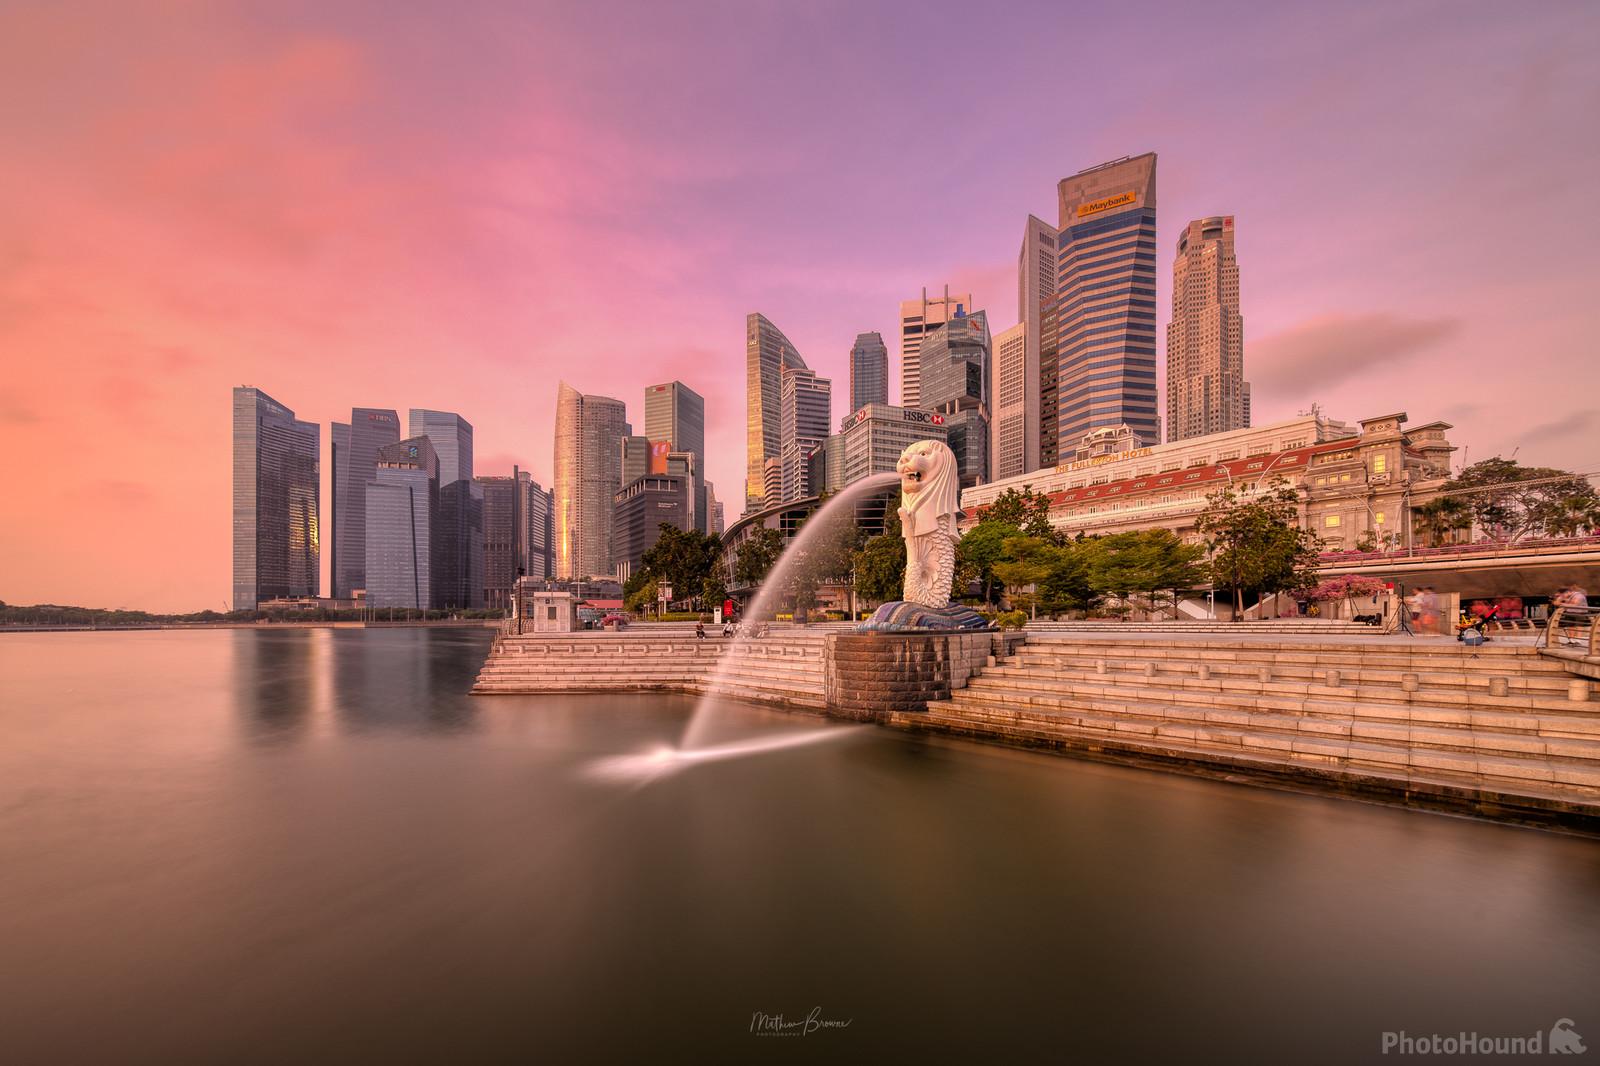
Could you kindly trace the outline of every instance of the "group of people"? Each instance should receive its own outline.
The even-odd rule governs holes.
[[[720,634],[725,638],[730,638],[738,634],[740,628],[731,617],[725,621]],[[704,621],[697,621],[695,631],[697,639],[704,640],[708,634]]]
[[[1437,592],[1430,586],[1423,586],[1415,589],[1405,599],[1405,604],[1417,627],[1425,632],[1437,631],[1439,624],[1439,606]]]

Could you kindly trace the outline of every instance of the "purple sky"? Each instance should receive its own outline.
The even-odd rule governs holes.
[[[707,397],[709,472],[733,518],[742,506],[744,314],[762,310],[845,395],[847,350],[856,332],[880,329],[896,354],[896,303],[924,286],[971,290],[997,331],[1016,321],[1015,262],[1026,213],[1054,221],[1058,179],[1118,155],[1159,152],[1161,324],[1167,320],[1171,246],[1190,217],[1236,215],[1246,346],[1257,423],[1292,415],[1313,401],[1350,420],[1402,408],[1416,420],[1449,419],[1473,459],[1520,447],[1523,460],[1600,470],[1595,347],[1600,223],[1590,201],[1600,163],[1600,7],[1592,3],[1293,5],[651,4],[493,5],[317,3],[260,5],[11,3],[0,9],[0,439],[13,475],[0,534],[0,599],[184,609],[221,606],[229,587],[229,386],[249,382],[324,424],[358,405],[455,409],[476,424],[479,473],[505,472],[517,460],[549,484],[556,381],[624,399],[642,429],[642,387],[678,376]]]

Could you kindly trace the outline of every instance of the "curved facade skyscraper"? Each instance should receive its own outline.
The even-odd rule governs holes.
[[[554,549],[556,577],[570,580],[610,576],[613,567],[611,544],[615,494],[621,486],[621,440],[631,434],[624,402],[608,397],[582,394],[563,381],[559,383],[554,442]]]
[[[1090,430],[1127,424],[1146,447],[1161,443],[1156,376],[1156,155],[1149,153],[1096,166],[1059,182],[1060,223],[1057,247],[1057,391],[1055,412],[1059,460],[1068,459]]]
[[[767,495],[766,462],[781,458],[781,391],[782,371],[786,368],[804,370],[808,368],[795,347],[781,331],[762,314],[752,313],[747,316],[747,467],[746,512],[760,510]]]

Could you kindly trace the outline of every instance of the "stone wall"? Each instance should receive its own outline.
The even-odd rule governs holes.
[[[930,702],[950,699],[952,691],[965,687],[971,677],[982,669],[996,652],[995,641],[1009,638],[986,631],[966,633],[829,633],[825,647],[825,697],[829,714],[855,720],[876,721],[885,719],[891,712],[925,712]]]

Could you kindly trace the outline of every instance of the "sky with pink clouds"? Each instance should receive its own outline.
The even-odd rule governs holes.
[[[709,473],[733,518],[742,505],[745,313],[763,311],[836,386],[835,419],[843,415],[849,345],[859,331],[880,330],[895,349],[897,303],[925,286],[971,290],[997,330],[1016,321],[1016,254],[1028,212],[1053,221],[1058,179],[1119,155],[1159,152],[1160,321],[1167,319],[1171,247],[1189,217],[1236,215],[1247,360],[1258,423],[1292,415],[1313,401],[1350,420],[1402,408],[1418,420],[1448,419],[1473,459],[1520,448],[1519,459],[1600,471],[1600,217],[1593,205],[1600,155],[1600,7],[1591,2],[1298,4],[588,3],[7,3],[0,9],[0,440],[8,473],[0,535],[0,600],[184,610],[222,606],[230,587],[229,387],[253,383],[324,428],[356,406],[457,410],[475,424],[478,473],[504,473],[517,461],[549,485],[556,381],[623,399],[640,428],[644,386],[678,377],[707,397]]]

